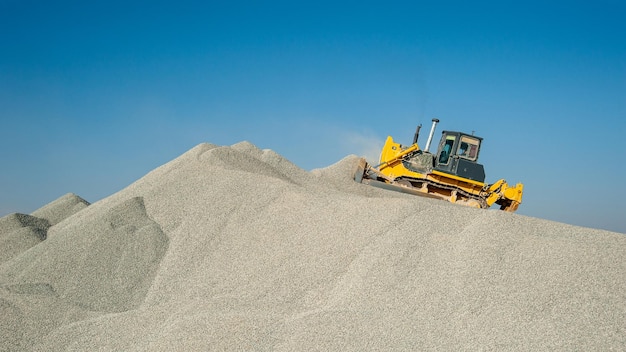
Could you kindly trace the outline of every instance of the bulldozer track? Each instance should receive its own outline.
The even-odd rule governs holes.
[[[460,195],[466,198],[474,200],[479,203],[481,208],[489,208],[489,207],[484,198],[473,194],[456,187],[429,180],[409,177],[399,177],[393,180],[393,182],[396,183],[401,180],[405,180],[412,184],[414,182],[418,182],[431,186],[442,189],[450,190],[452,192],[456,191],[457,195]],[[415,189],[419,189],[419,187],[411,187]],[[402,185],[406,188],[408,186]],[[482,196],[483,191],[481,191]]]

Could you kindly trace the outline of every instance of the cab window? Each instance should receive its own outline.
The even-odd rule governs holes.
[[[447,164],[449,160],[456,137],[454,136],[447,135],[445,141],[443,146],[442,146],[438,161],[439,164]]]
[[[458,156],[474,161],[477,159],[480,141],[478,139],[468,136],[462,136],[459,145],[457,153]]]

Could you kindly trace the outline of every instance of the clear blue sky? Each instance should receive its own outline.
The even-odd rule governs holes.
[[[236,1],[52,1],[0,0],[0,216],[15,212],[28,213],[71,191],[91,202],[107,197],[203,141],[226,146],[246,140],[263,149],[272,149],[306,170],[330,165],[350,154],[376,157],[387,134],[409,145],[417,124],[423,124],[426,132],[433,117],[441,119],[438,129],[473,131],[484,139],[481,157],[490,183],[502,177],[512,183],[523,182],[526,188],[519,214],[626,233],[626,144],[626,6],[623,1],[494,1],[477,3],[461,1],[240,2]],[[425,131],[419,143],[425,145]]]

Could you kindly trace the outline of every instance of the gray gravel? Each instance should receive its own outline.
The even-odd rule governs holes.
[[[46,219],[51,225],[55,225],[81,210],[89,205],[89,202],[72,193],[68,193],[48,204],[34,211],[31,215],[39,218]]]
[[[479,210],[357,184],[351,179],[358,157],[351,155],[328,167],[306,172],[272,151],[244,142],[229,146],[201,144],[116,193],[87,207],[73,201],[80,209],[61,221],[44,209],[36,213],[51,222],[46,238],[0,264],[0,351],[147,351],[196,350],[262,351],[465,350],[524,351],[538,350],[587,351],[626,350],[626,235],[580,227],[491,210]],[[15,230],[25,229],[11,216],[0,219],[0,239],[13,236],[7,243],[16,243]]]
[[[0,218],[0,260],[0,264],[13,258],[25,251],[31,247],[46,239],[49,228],[76,213],[89,205],[89,203],[75,194],[68,193],[36,210],[31,214],[14,213]]]

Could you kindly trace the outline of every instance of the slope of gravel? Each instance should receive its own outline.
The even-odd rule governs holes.
[[[244,142],[229,146],[200,144],[115,194],[79,211],[48,228],[48,238],[0,266],[0,350],[64,351],[69,350],[234,350],[284,351],[373,350],[624,350],[626,346],[626,235],[574,226],[497,211],[479,210],[356,184],[351,177],[358,158],[350,155],[330,167],[306,172],[272,151]]]
[[[0,264],[16,256],[46,239],[49,228],[76,213],[89,205],[89,203],[75,194],[68,193],[36,210],[31,214],[14,213],[0,218],[0,254]]]
[[[30,215],[18,213],[13,213],[0,218],[0,249],[0,264],[5,262],[44,240],[46,236],[50,224],[47,220],[35,217]]]
[[[88,206],[90,203],[78,196],[72,193],[68,193],[44,206],[34,211],[31,215],[39,218],[46,219],[51,225],[55,225],[65,219]]]

